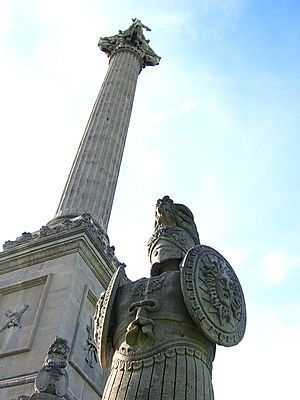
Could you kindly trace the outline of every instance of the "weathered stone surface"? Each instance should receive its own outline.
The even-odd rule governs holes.
[[[68,399],[73,399],[72,395],[74,391],[78,400],[83,399],[82,395],[85,385],[89,386],[89,394],[95,400],[101,396],[106,375],[96,362],[90,366],[86,361],[87,328],[94,314],[97,300],[100,294],[107,285],[115,269],[94,231],[87,224],[78,226],[41,237],[11,248],[0,254],[0,327],[6,323],[5,313],[9,308],[12,312],[21,310],[24,305],[29,304],[20,321],[21,325],[5,329],[0,334],[0,397],[5,394],[4,398],[17,399],[19,395],[31,395],[34,391],[33,385],[37,372],[41,367],[47,349],[55,336],[65,337],[71,345],[72,342],[68,372],[70,377]]]
[[[111,370],[103,396],[103,400],[134,400],[141,399],[156,400],[160,398],[180,400],[184,399],[213,400],[213,390],[211,378],[212,366],[217,341],[210,337],[200,324],[195,323],[193,314],[183,296],[181,284],[182,278],[182,262],[187,252],[192,252],[199,248],[207,248],[207,246],[201,246],[192,213],[187,207],[180,204],[174,204],[172,200],[167,196],[157,202],[156,213],[155,231],[148,243],[148,250],[152,265],[150,279],[143,278],[135,282],[128,282],[123,285],[116,285],[112,313],[106,313],[107,303],[105,295],[99,302],[99,309],[96,315],[96,339],[100,348],[105,345],[101,331],[104,325],[111,326],[106,340],[111,342],[114,354],[111,364]],[[195,283],[195,277],[186,267],[184,279],[189,290]],[[108,290],[113,293],[116,279],[114,277]],[[226,295],[219,295],[225,301]]]
[[[61,398],[57,396],[52,394],[46,393],[36,393],[31,396],[30,396],[29,400],[58,400]]]
[[[200,327],[205,335],[216,344],[228,347],[238,344],[242,339],[244,335],[246,326],[246,310],[244,298],[241,286],[235,272],[226,259],[215,250],[207,246],[200,245],[195,247],[189,251],[184,261],[181,276],[181,286],[185,303],[190,314],[196,325]]]
[[[57,217],[63,215],[79,215],[87,212],[91,214],[93,219],[106,230],[110,216],[115,191],[125,144],[134,98],[138,76],[142,68],[148,65],[156,65],[160,59],[149,46],[143,34],[143,28],[147,28],[140,21],[135,19],[129,29],[114,36],[100,39],[99,46],[110,58],[109,68],[92,111],[84,136],[79,148],[60,202],[56,213]]]
[[[65,394],[68,387],[68,375],[66,369],[68,362],[68,354],[70,350],[66,340],[61,338],[57,337],[51,345],[49,349],[42,368],[39,371],[37,377],[35,381],[35,386],[36,392],[41,393],[45,393],[57,396],[61,399]]]
[[[90,214],[85,214],[59,218],[53,220],[47,225],[41,227],[38,231],[31,233],[25,232],[13,241],[9,240],[4,243],[3,248],[5,250],[9,250],[18,246],[32,243],[35,244],[46,239],[56,237],[65,234],[71,233],[79,228],[83,228],[92,233],[97,242],[102,248],[111,262],[116,268],[124,264],[119,262],[115,255],[115,247],[110,245],[109,237],[102,227],[93,220]]]
[[[110,58],[118,51],[128,50],[132,52],[138,56],[140,60],[142,67],[158,65],[161,58],[153,51],[149,45],[150,41],[146,39],[143,33],[143,28],[147,31],[151,31],[151,29],[143,24],[140,19],[133,18],[132,20],[133,22],[127,30],[123,31],[120,30],[118,34],[110,37],[100,38],[99,43],[100,49],[106,53]]]
[[[125,274],[124,267],[119,267],[118,269],[112,278],[105,292],[104,291],[98,302],[95,317],[96,322],[95,329],[95,342],[100,344],[99,349],[99,360],[101,367],[105,369],[109,367],[111,363],[113,355],[113,347],[110,332],[110,321],[112,317],[112,312],[116,294],[119,287],[125,284]]]
[[[64,397],[68,400],[99,400],[102,395],[106,373],[100,368],[93,339],[92,317],[95,311],[97,299],[118,267],[122,265],[115,256],[115,249],[110,243],[106,232],[128,128],[138,76],[144,66],[158,64],[159,58],[149,46],[143,35],[143,29],[148,29],[137,19],[128,29],[120,33],[121,40],[116,42],[112,51],[106,45],[114,40],[105,37],[99,45],[110,58],[109,68],[92,112],[54,220],[43,226],[37,232],[25,232],[15,240],[4,243],[4,251],[0,255],[0,399],[57,398],[57,393],[34,393],[34,379],[42,365],[46,350],[56,336],[65,338],[71,346],[68,366],[69,384]],[[37,386],[41,389],[45,371],[46,365],[38,377]],[[65,391],[60,386],[60,394]]]

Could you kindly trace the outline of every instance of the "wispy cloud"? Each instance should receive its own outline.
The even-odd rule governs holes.
[[[13,13],[12,4],[9,0],[3,0],[0,4],[0,37],[4,38],[9,36],[12,32],[15,26],[15,22],[13,17]]]
[[[293,261],[286,255],[282,253],[275,252],[266,254],[261,263],[262,272],[264,277],[264,280],[270,284],[268,285],[275,285],[279,284],[285,280],[286,276],[289,268],[293,265]]]

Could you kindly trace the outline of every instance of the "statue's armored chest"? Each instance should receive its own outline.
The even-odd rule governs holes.
[[[182,306],[184,306],[180,284],[180,271],[171,273],[167,272],[160,275],[160,276],[148,278],[143,278],[135,282],[130,283],[118,289],[115,305],[115,309],[117,310],[117,315],[115,321],[119,320],[124,323],[124,319],[130,318],[128,311],[132,304],[148,300],[152,300],[157,303],[155,314],[159,314],[159,311],[176,308],[180,302]]]
[[[183,300],[180,283],[180,271],[174,272],[166,272],[157,277],[144,278],[119,288],[117,294],[115,302],[113,315],[114,337],[115,346],[118,348],[125,339],[130,342],[130,334],[127,332],[148,332],[150,336],[162,330],[170,323],[173,325],[193,324],[188,314]]]

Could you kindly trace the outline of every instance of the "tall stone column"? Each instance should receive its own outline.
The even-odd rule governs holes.
[[[125,31],[120,31],[116,36],[100,38],[99,47],[109,56],[109,67],[105,78],[94,106],[72,167],[57,210],[56,217],[76,216],[85,213],[90,213],[94,221],[99,223],[106,231],[109,220],[127,134],[138,76],[143,67],[157,65],[160,59],[149,46],[149,40],[145,40],[142,29],[151,30],[135,18],[132,25]]]
[[[106,232],[125,142],[139,72],[146,66],[158,64],[160,58],[150,48],[142,30],[147,28],[138,20],[134,19],[130,28],[114,36],[100,39],[99,46],[109,57],[109,68],[94,106],[62,196],[55,218],[35,232],[25,232],[15,240],[6,241],[0,254],[0,399],[57,399],[100,400],[102,396],[107,375],[97,361],[97,351],[93,336],[93,317],[99,296],[107,287],[114,273],[122,264],[115,255]],[[47,358],[42,366],[46,352]]]

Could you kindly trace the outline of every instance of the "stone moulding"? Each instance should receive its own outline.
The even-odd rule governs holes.
[[[32,233],[28,232],[22,232],[24,233],[13,241],[9,240],[5,242],[3,246],[4,252],[9,252],[16,248],[21,246],[23,247],[31,243],[44,243],[45,239],[48,244],[48,238],[60,238],[62,235],[72,233],[81,228],[88,232],[96,247],[101,248],[101,252],[105,254],[109,260],[109,263],[114,265],[116,268],[120,265],[124,265],[115,257],[115,247],[110,245],[109,237],[103,227],[94,221],[91,215],[87,213],[79,215],[70,215],[56,218],[50,221],[46,226],[42,226],[38,231]]]
[[[4,252],[0,253],[0,274],[2,274],[43,262],[54,259],[60,256],[78,252],[87,263],[92,272],[97,278],[104,288],[106,287],[116,269],[116,265],[119,261],[114,260],[114,247],[105,250],[103,244],[99,240],[92,229],[86,225],[80,225],[73,228],[66,229],[44,236],[32,238],[28,241],[6,249]]]
[[[0,380],[0,389],[5,388],[32,383],[34,382],[37,375],[38,371],[37,371],[30,373],[31,374],[11,378],[3,380]]]

